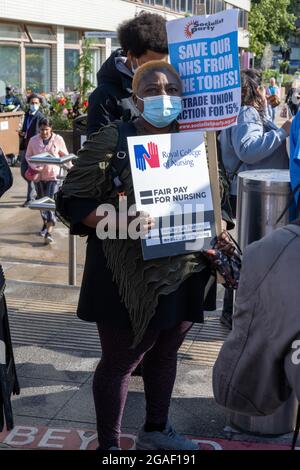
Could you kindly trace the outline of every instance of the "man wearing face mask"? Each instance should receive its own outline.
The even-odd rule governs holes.
[[[98,131],[101,127],[119,119],[128,121],[139,113],[132,100],[132,80],[135,72],[138,67],[147,62],[153,60],[162,60],[167,59],[168,51],[168,47],[166,29],[165,25],[166,21],[161,15],[144,12],[134,18],[121,24],[118,29],[118,38],[121,48],[114,51],[102,66],[97,75],[98,81],[98,86],[89,97],[87,132],[88,135]]]
[[[27,101],[29,108],[25,115],[22,129],[19,134],[20,134],[21,140],[20,150],[26,150],[30,139],[34,136],[38,134],[39,130],[39,124],[41,120],[45,117],[40,110],[41,102],[41,98],[36,94],[32,94],[28,97]],[[35,198],[35,189],[33,181],[27,181],[25,177],[25,173],[28,168],[28,164],[25,158],[25,151],[21,161],[21,174],[22,176],[28,184],[27,191],[27,197],[23,207],[27,207]]]

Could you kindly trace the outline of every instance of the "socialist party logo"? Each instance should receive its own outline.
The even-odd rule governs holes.
[[[136,168],[141,171],[145,171],[147,166],[146,161],[150,168],[159,168],[160,166],[159,158],[158,147],[155,143],[151,142],[147,144],[148,148],[148,152],[143,145],[134,145],[134,149]]]

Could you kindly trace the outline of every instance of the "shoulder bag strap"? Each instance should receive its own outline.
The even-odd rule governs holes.
[[[135,127],[132,121],[124,122],[120,120],[117,125],[119,136],[117,145],[112,159],[110,168],[113,181],[118,190],[122,192],[122,186],[123,186],[121,178],[122,173],[128,164],[129,158],[127,141],[127,137],[134,136],[138,135]]]

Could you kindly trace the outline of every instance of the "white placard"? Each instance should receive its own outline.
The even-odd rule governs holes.
[[[211,239],[215,234],[214,216],[206,153],[203,133],[199,132],[182,133],[132,137],[128,137],[128,144],[132,176],[137,210],[149,213],[156,221],[155,228],[150,232],[149,237],[142,241],[143,255],[145,259],[171,256],[189,251],[198,251],[203,248],[207,248]],[[197,239],[197,245],[192,243]],[[175,217],[169,217],[172,213]]]
[[[1,131],[6,130],[10,129],[9,128],[9,124],[7,119],[6,121],[4,121],[0,122],[0,129]]]
[[[180,75],[183,85],[183,111],[179,117],[179,121],[181,130],[215,130],[227,128],[235,124],[238,116],[241,102],[240,73],[238,50],[238,9],[231,9],[212,15],[189,17],[167,22],[167,29],[169,45],[170,61]]]

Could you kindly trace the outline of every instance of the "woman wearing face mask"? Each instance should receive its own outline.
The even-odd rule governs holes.
[[[34,180],[38,198],[41,198],[47,196],[52,199],[57,191],[57,179],[59,172],[59,167],[56,165],[49,165],[37,166],[29,163],[28,160],[31,156],[47,152],[55,157],[61,157],[69,154],[63,138],[59,135],[53,133],[51,121],[47,118],[42,118],[39,123],[39,134],[31,138],[28,145],[25,157],[30,167],[37,172],[34,176]],[[56,218],[54,212],[50,210],[41,211],[41,215],[43,222],[42,230],[39,232],[41,236],[45,238],[45,244],[49,244],[53,243],[53,230],[56,223]]]
[[[28,97],[27,101],[29,108],[25,115],[22,130],[18,133],[22,139],[22,145],[21,150],[25,151],[24,154],[25,154],[29,142],[32,137],[38,134],[39,130],[39,124],[41,120],[44,116],[40,110],[41,102],[41,98],[36,94],[32,94]],[[23,207],[27,207],[35,198],[35,190],[34,183],[26,179],[24,175],[28,168],[28,164],[26,159],[24,155],[21,161],[21,174],[27,183],[27,197]]]
[[[57,212],[71,224],[71,233],[88,235],[87,255],[77,314],[82,320],[97,322],[102,350],[102,357],[94,376],[93,389],[96,412],[99,449],[118,449],[120,445],[120,428],[131,373],[141,361],[146,401],[146,420],[138,435],[136,449],[184,449],[197,450],[197,445],[175,432],[167,418],[176,373],[177,352],[193,322],[203,322],[204,290],[211,273],[200,252],[146,261],[143,260],[140,240],[113,238],[100,241],[97,237],[95,227],[104,218],[96,214],[98,205],[109,202],[118,210],[120,192],[126,193],[129,208],[134,202],[133,186],[128,156],[122,169],[116,167],[118,152],[128,153],[126,137],[131,136],[178,132],[177,117],[181,110],[181,83],[178,75],[171,65],[161,61],[154,61],[140,66],[133,80],[134,99],[141,115],[131,122],[116,123],[103,128],[86,142],[57,196]],[[153,220],[145,214],[140,220],[140,227],[147,232],[153,225]],[[117,233],[121,226],[115,221]],[[126,226],[131,222],[128,217]]]

